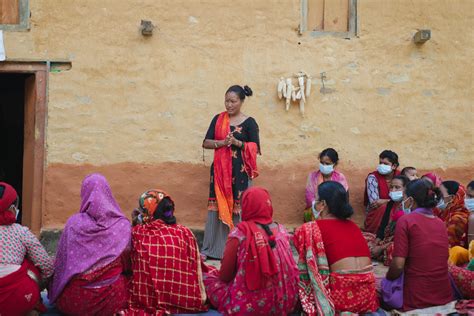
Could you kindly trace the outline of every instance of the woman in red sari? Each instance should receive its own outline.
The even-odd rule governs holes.
[[[256,161],[257,153],[260,153],[259,134],[259,128],[254,118],[248,116],[241,112],[241,108],[246,98],[254,93],[248,86],[233,85],[225,93],[225,105],[226,111],[215,116],[210,125],[203,142],[203,148],[214,150],[214,160],[211,166],[210,185],[208,204],[208,215],[203,242],[202,253],[204,259],[208,257],[221,259],[228,233],[240,220],[240,213],[241,209],[240,202],[242,193],[247,189],[251,180],[258,176]]]
[[[213,269],[205,275],[204,283],[211,303],[224,315],[287,315],[292,312],[296,305],[298,297],[298,271],[292,253],[288,234],[284,227],[274,222],[272,218],[273,209],[269,193],[264,188],[252,187],[244,192],[242,199],[242,222],[232,230],[227,241],[221,266],[220,271]]]
[[[117,312],[127,307],[128,297],[128,279],[125,274],[130,268],[130,260],[129,256],[131,232],[130,222],[121,211],[111,192],[110,186],[104,176],[97,174],[91,174],[83,180],[81,191],[81,204],[79,212],[69,218],[61,235],[56,256],[54,275],[48,293],[50,301],[63,313],[67,315],[113,315]]]
[[[389,191],[389,184],[392,178],[400,173],[397,169],[399,165],[398,156],[396,153],[390,150],[384,150],[379,156],[379,164],[376,171],[369,174],[366,180],[366,187],[364,195],[364,205],[366,206],[367,212],[365,222],[365,231],[372,233],[376,233],[382,219],[385,209],[380,207],[386,205],[390,200]]]
[[[316,204],[316,221],[308,222],[296,230],[294,242],[299,254],[300,284],[299,296],[304,312],[309,315],[333,315],[344,312],[361,313],[375,312],[379,307],[375,286],[375,278],[372,269],[370,254],[367,244],[358,226],[349,219],[354,212],[348,201],[347,193],[342,185],[337,182],[329,181],[321,184],[318,188],[318,200]]]
[[[381,261],[388,266],[392,260],[393,244],[393,240],[396,223],[399,218],[405,214],[403,210],[403,203],[405,191],[405,188],[409,181],[407,177],[402,175],[398,175],[393,178],[390,183],[390,191],[389,195],[391,200],[385,205],[381,206],[384,210],[381,222],[377,230],[376,234],[365,232],[363,234],[368,243],[372,258],[376,260]]]
[[[440,187],[440,190],[442,194],[442,198],[437,206],[436,215],[445,222],[448,233],[449,243],[450,247],[459,246],[466,248],[468,247],[468,223],[470,214],[465,205],[465,201],[466,192],[464,187],[456,181],[443,181]]]
[[[207,310],[206,301],[206,295],[202,279],[201,261],[196,240],[192,232],[186,227],[176,223],[176,219],[174,215],[174,203],[168,195],[162,190],[149,190],[141,195],[139,202],[139,209],[134,212],[133,217],[137,216],[136,220],[139,224],[132,228],[132,268],[133,272],[130,303],[125,315],[159,315],[185,313],[195,313]]]

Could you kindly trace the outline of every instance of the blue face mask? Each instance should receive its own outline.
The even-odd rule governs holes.
[[[389,195],[391,199],[395,202],[398,202],[402,200],[403,198],[403,191],[391,191],[390,193],[389,191]]]
[[[439,202],[437,206],[437,208],[441,210],[445,210],[447,208],[447,204],[444,200],[444,198],[442,198]]]
[[[379,164],[377,168],[377,170],[380,174],[385,175],[386,175],[392,172],[392,167],[388,165],[383,164]]]
[[[334,170],[334,165],[324,165],[320,163],[319,169],[322,174],[327,175],[331,174]]]
[[[411,212],[411,208],[406,206],[406,202],[411,198],[408,198],[402,201],[402,209],[405,214],[409,214]]]
[[[464,200],[465,204],[466,207],[469,211],[474,212],[474,198],[467,198]]]

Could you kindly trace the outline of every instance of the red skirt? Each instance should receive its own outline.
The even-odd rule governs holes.
[[[39,277],[39,271],[29,261],[25,260],[20,269],[4,277],[0,277],[0,313],[2,316],[19,315],[23,315],[39,307],[40,301],[40,291],[38,283],[31,278],[28,274],[28,269],[38,277]]]
[[[375,279],[374,275],[371,271],[366,273],[358,273],[354,274],[348,273],[343,274],[334,272],[330,274],[330,282],[329,287],[330,291],[330,295],[333,300],[336,311],[341,312],[348,311],[354,313],[366,313],[375,312],[379,306],[375,285]]]

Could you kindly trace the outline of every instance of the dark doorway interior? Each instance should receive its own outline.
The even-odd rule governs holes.
[[[21,205],[22,199],[21,200],[23,185],[23,160],[24,138],[24,122],[25,100],[25,79],[31,75],[21,74],[0,73],[0,153],[0,180],[11,184],[16,190],[20,197],[20,210],[22,209]],[[21,222],[21,212],[18,217],[18,222]]]

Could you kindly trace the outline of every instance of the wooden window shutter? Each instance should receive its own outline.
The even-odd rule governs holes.
[[[19,1],[20,0],[0,0],[0,24],[19,24],[20,22]]]

